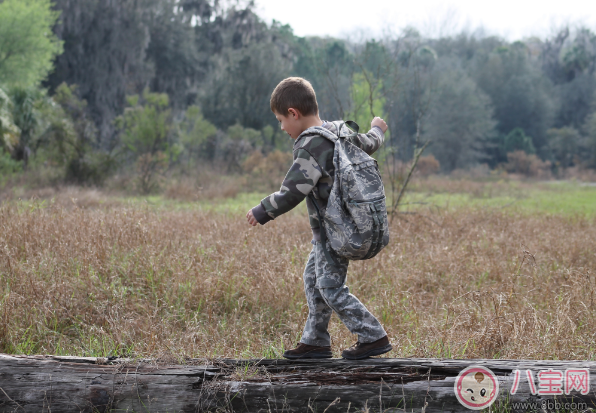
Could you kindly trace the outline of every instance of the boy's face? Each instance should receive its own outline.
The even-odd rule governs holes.
[[[297,109],[290,108],[286,116],[280,114],[276,112],[274,112],[275,115],[280,124],[281,129],[287,133],[291,138],[295,140],[304,130],[302,123],[302,117],[299,111],[295,110]]]

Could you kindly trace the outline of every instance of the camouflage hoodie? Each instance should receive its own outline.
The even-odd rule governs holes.
[[[333,164],[334,143],[322,136],[313,134],[310,127],[298,137],[294,143],[293,156],[294,162],[287,173],[280,190],[263,199],[260,204],[252,209],[255,219],[262,225],[291,210],[306,198],[309,217],[314,239],[320,240],[320,227],[316,211],[307,195],[312,191],[321,208],[325,209],[333,183],[335,170]],[[375,125],[367,134],[359,134],[349,140],[371,156],[380,147],[384,140],[384,135],[381,129]],[[323,127],[335,134],[337,133],[335,125],[330,122],[324,122]]]

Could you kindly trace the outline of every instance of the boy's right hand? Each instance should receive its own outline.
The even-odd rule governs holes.
[[[248,222],[251,226],[255,226],[259,223],[258,222],[254,216],[252,210],[252,209],[247,212],[246,217]]]
[[[376,117],[372,120],[371,125],[371,129],[375,126],[379,127],[382,131],[384,133],[387,131],[388,127],[386,123],[383,119],[379,117]]]

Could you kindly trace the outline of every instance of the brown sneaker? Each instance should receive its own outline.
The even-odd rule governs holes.
[[[353,346],[347,349],[342,352],[342,357],[346,359],[353,360],[357,360],[379,355],[386,353],[392,350],[392,347],[389,341],[387,336],[371,343],[362,343],[358,342]]]
[[[283,354],[283,357],[289,359],[321,358],[332,358],[331,346],[314,346],[302,343],[298,343],[296,348],[290,350],[286,350]]]

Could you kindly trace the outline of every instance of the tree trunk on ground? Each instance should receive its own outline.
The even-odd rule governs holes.
[[[510,411],[525,411],[529,409],[514,408],[513,403],[554,401],[553,397],[531,393],[526,369],[531,371],[538,391],[538,372],[551,369],[565,373],[567,369],[586,369],[593,375],[596,371],[596,362],[568,361],[413,359],[369,359],[357,361],[334,359],[294,361],[284,360],[188,360],[184,366],[146,360],[137,360],[43,356],[18,356],[0,355],[0,412],[101,412],[118,411],[151,412],[198,412],[209,411],[232,412],[340,412],[353,411],[396,412],[400,411],[451,412],[469,411],[455,397],[454,384],[459,373],[469,366],[479,366],[490,369],[496,376],[500,387],[498,403],[505,404]],[[585,396],[574,390],[569,396],[556,396],[556,402],[586,403],[588,408],[596,408],[596,395],[591,391]],[[514,395],[510,395],[515,369],[521,371],[518,389]]]

